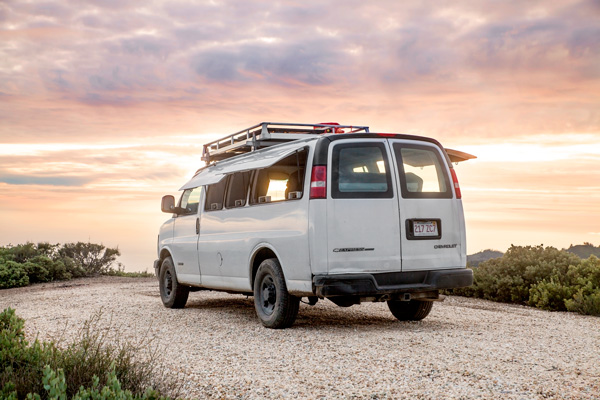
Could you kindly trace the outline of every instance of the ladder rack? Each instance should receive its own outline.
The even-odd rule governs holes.
[[[214,161],[220,161],[241,154],[255,151],[261,148],[273,145],[335,132],[336,133],[356,133],[360,132],[369,133],[369,126],[363,126],[339,125],[335,123],[306,124],[292,123],[283,123],[263,122],[248,128],[203,145],[202,159],[207,165]]]

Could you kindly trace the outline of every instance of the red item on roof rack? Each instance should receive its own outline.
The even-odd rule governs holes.
[[[322,125],[326,125],[339,126],[340,124],[336,122],[323,122],[318,124],[322,126],[315,126],[314,129],[321,129],[323,128]],[[345,131],[341,128],[335,128],[335,130],[331,129],[327,129],[326,128],[325,133],[329,133],[333,132],[337,134],[340,133],[345,133]]]

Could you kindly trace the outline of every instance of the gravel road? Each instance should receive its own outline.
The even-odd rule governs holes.
[[[51,338],[71,333],[101,309],[101,323],[116,325],[125,338],[135,341],[142,335],[151,335],[162,349],[162,362],[173,375],[185,379],[185,396],[193,398],[246,399],[278,398],[411,399],[418,398],[473,399],[534,399],[543,398],[600,399],[600,318],[561,313],[458,297],[448,297],[444,303],[436,303],[430,315],[422,322],[400,322],[394,319],[384,303],[369,303],[342,309],[327,301],[321,301],[314,307],[302,304],[297,321],[292,328],[280,331],[263,328],[255,316],[252,298],[215,292],[192,292],[185,309],[171,310],[163,307],[158,294],[158,285],[155,279],[104,277],[39,285],[17,289],[0,290],[0,308],[12,307],[25,319],[28,337]]]

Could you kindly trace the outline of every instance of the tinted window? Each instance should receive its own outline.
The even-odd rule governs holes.
[[[394,144],[394,150],[396,158],[398,161],[398,168],[401,184],[402,196],[406,198],[451,198],[452,194],[448,177],[446,171],[445,164],[437,149],[425,146]]]
[[[249,185],[251,177],[251,171],[245,171],[232,174],[229,178],[229,181],[226,198],[226,208],[243,207],[246,203],[247,192]]]
[[[391,178],[385,147],[382,143],[358,143],[356,144],[340,144],[335,146],[333,150],[332,193],[332,198],[389,198],[393,197]]]
[[[210,211],[219,210],[223,208],[223,204],[224,194],[227,182],[227,179],[222,179],[220,182],[207,186],[207,190],[205,206],[205,210]]]
[[[202,187],[198,187],[193,189],[188,189],[184,191],[181,198],[179,207],[186,210],[183,215],[197,214],[200,197],[202,191]]]
[[[257,171],[252,190],[251,203],[256,204],[298,199],[302,198],[306,168],[307,150],[303,149],[281,160],[269,168],[262,169]]]

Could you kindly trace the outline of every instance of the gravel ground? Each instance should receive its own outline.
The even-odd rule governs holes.
[[[147,335],[155,337],[155,344],[161,348],[161,363],[184,382],[184,397],[239,399],[283,398],[408,399],[421,398],[470,399],[474,398],[521,399],[556,398],[579,399],[600,399],[600,318],[582,316],[569,313],[547,312],[531,308],[449,296],[444,303],[436,303],[430,315],[422,322],[400,322],[394,319],[384,303],[369,303],[342,309],[327,301],[321,301],[314,307],[302,304],[297,321],[292,328],[280,331],[263,328],[255,316],[252,298],[215,292],[192,292],[185,309],[171,310],[163,307],[158,294],[158,285],[155,279],[103,277],[0,291],[0,308],[12,307],[25,319],[28,337],[51,338],[66,337],[101,309],[101,324],[116,326],[124,337],[133,341]]]

